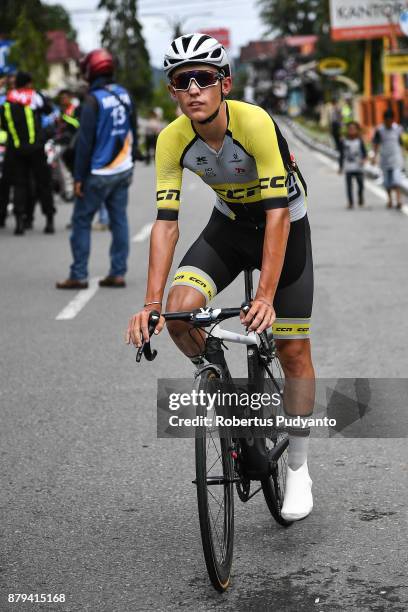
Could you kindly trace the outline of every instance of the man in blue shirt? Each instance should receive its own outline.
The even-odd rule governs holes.
[[[133,106],[129,95],[125,88],[113,82],[114,65],[112,56],[104,48],[90,52],[81,63],[83,75],[90,84],[89,93],[84,102],[82,109],[75,157],[74,176],[76,197],[72,219],[71,247],[73,258],[69,278],[56,284],[57,289],[86,289],[88,285],[88,262],[90,250],[90,238],[92,219],[104,201],[109,214],[112,242],[110,250],[111,266],[107,277],[99,281],[100,287],[126,287],[125,278],[129,248],[129,238],[127,214],[128,189],[131,183],[133,164],[136,157],[137,143],[136,123]]]

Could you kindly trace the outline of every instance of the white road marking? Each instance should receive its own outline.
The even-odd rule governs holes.
[[[337,163],[333,160],[327,157],[323,154],[317,151],[312,151],[315,156],[316,157],[321,161],[331,168],[335,170],[338,168],[338,163]]]
[[[382,188],[375,184],[369,179],[364,181],[365,187],[383,201],[387,201],[387,196],[385,192]],[[321,153],[313,150],[313,153],[318,159],[329,167],[335,170],[338,168],[338,164],[332,160]],[[406,211],[405,214],[408,214]]]
[[[141,242],[145,241],[150,235],[152,227],[153,227],[153,223],[149,223],[145,225],[144,225],[138,233],[132,238],[132,242],[134,243]]]
[[[365,181],[365,186],[380,199],[385,202],[387,201],[387,196],[384,190],[378,186],[369,181]]]
[[[305,151],[309,151],[309,150],[303,142],[292,132],[288,128],[287,132],[289,139],[292,139],[296,144],[296,145],[300,150]]]
[[[95,295],[99,288],[98,282],[100,277],[97,277],[90,279],[88,289],[83,290],[79,290],[75,296],[63,310],[57,315],[56,320],[70,320],[76,317],[76,316],[92,298]]]
[[[408,216],[408,205],[403,205],[401,210],[403,211],[401,212]]]

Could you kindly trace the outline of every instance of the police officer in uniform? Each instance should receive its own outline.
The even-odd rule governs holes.
[[[44,148],[44,136],[41,124],[41,115],[52,113],[52,108],[41,94],[33,89],[31,74],[19,71],[16,76],[15,88],[11,89],[7,94],[6,101],[0,109],[0,119],[2,127],[7,131],[8,167],[11,182],[14,188],[14,212],[16,220],[15,235],[24,235],[24,217],[29,199],[32,195],[32,188],[30,182],[34,181],[34,188],[40,199],[42,211],[46,218],[46,224],[44,232],[49,234],[54,233],[54,207],[50,167],[47,164]]]
[[[10,188],[10,183],[9,179],[10,173],[8,167],[8,163],[9,157],[7,153],[7,148],[6,148],[2,162],[0,181],[0,228],[5,227],[7,212],[7,207],[9,202]],[[2,107],[6,101],[7,95],[7,75],[4,69],[0,71],[0,107]],[[7,132],[0,123],[0,146],[6,147],[7,141]]]

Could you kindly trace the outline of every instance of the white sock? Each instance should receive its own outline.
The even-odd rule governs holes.
[[[304,464],[307,459],[309,441],[310,435],[302,436],[289,434],[288,461],[288,466],[294,471],[300,468]]]

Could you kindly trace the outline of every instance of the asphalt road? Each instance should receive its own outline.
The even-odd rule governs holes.
[[[305,520],[285,531],[273,522],[260,495],[245,506],[236,500],[236,533],[232,585],[225,595],[215,593],[209,583],[203,561],[193,485],[193,441],[156,439],[156,380],[160,377],[191,377],[192,367],[173,347],[166,331],[154,341],[159,353],[155,362],[135,364],[134,351],[122,342],[128,318],[143,302],[149,240],[132,243],[127,290],[99,290],[73,320],[55,319],[74,296],[54,289],[55,281],[66,278],[70,261],[67,229],[71,205],[60,204],[55,236],[42,235],[43,221],[38,210],[34,230],[23,237],[13,237],[11,227],[0,231],[1,275],[1,324],[0,533],[0,610],[57,610],[63,612],[113,612],[194,610],[320,612],[343,610],[403,612],[408,609],[407,548],[407,434],[405,410],[383,405],[384,424],[392,420],[401,438],[313,438],[309,465],[314,482],[315,511]],[[406,343],[408,216],[386,209],[377,192],[367,191],[365,209],[346,211],[343,177],[338,177],[333,167],[289,138],[309,185],[309,206],[315,261],[315,301],[313,319],[313,354],[318,377],[408,378]],[[181,215],[181,233],[175,265],[206,222],[212,207],[212,194],[195,176],[186,174]],[[137,166],[129,208],[133,236],[155,218],[153,167]],[[94,232],[89,275],[97,277],[108,273],[109,234]],[[8,593],[65,593],[66,603],[8,603]],[[242,280],[236,280],[214,303],[235,306],[242,302]],[[244,350],[234,347],[227,356],[234,376],[244,375]]]

